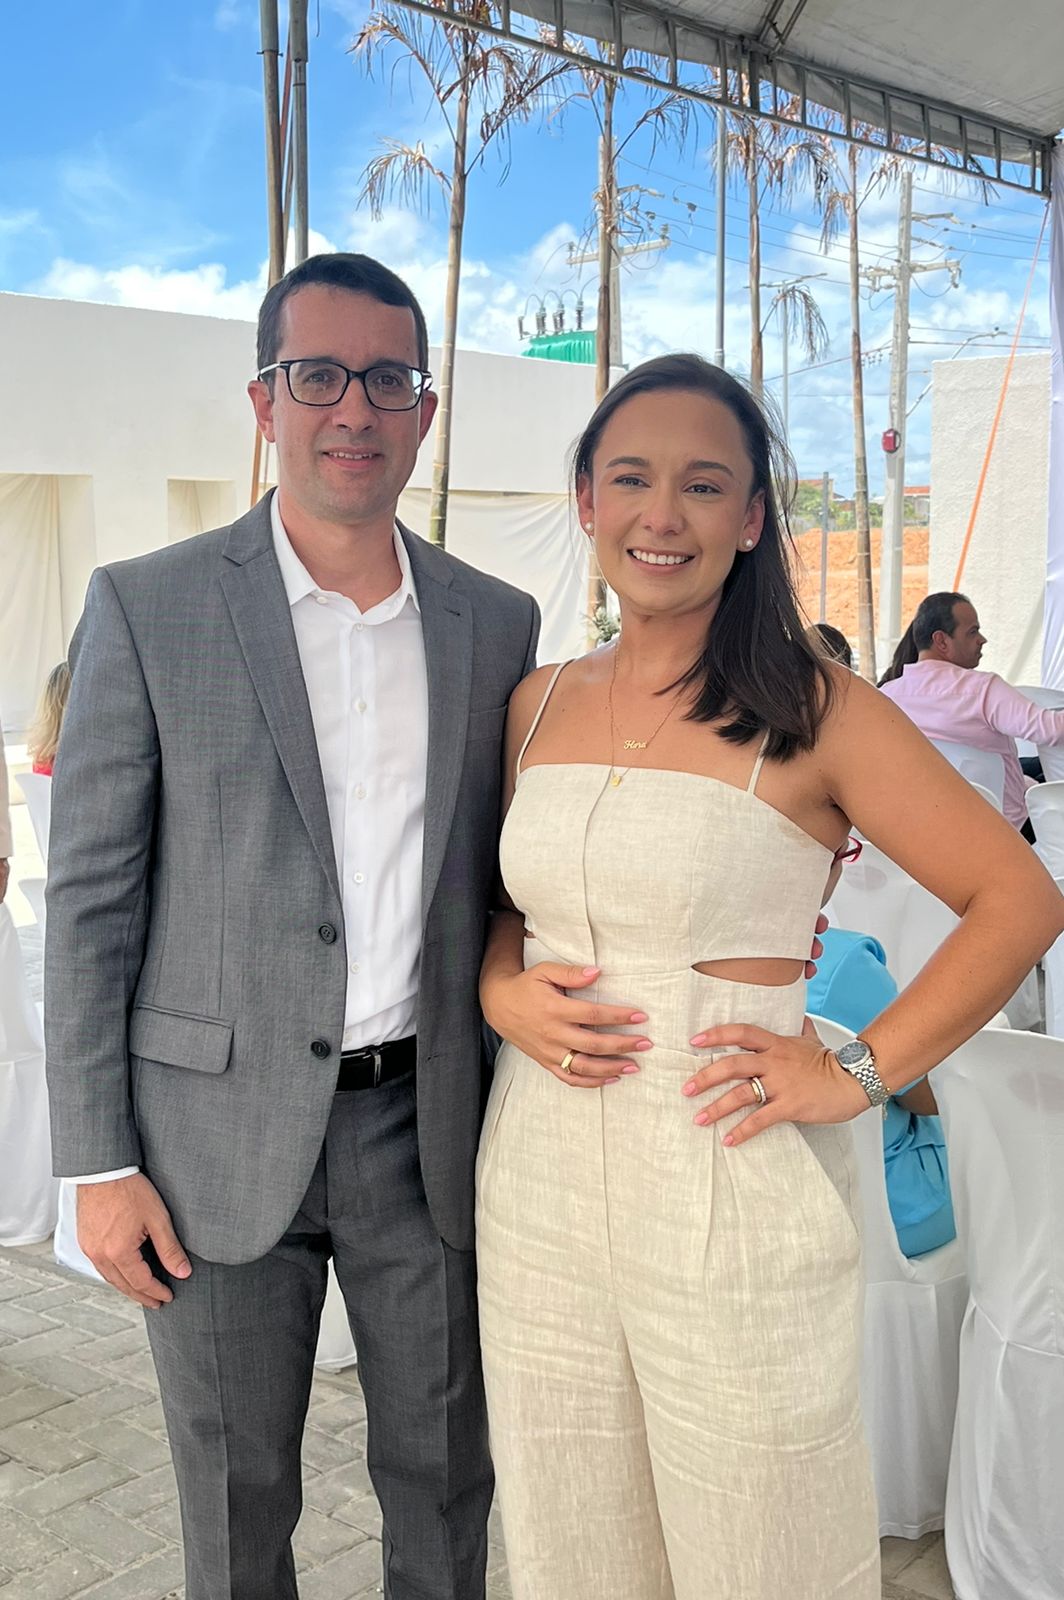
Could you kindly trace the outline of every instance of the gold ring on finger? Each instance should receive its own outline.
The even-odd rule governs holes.
[[[759,1106],[763,1106],[767,1103],[768,1097],[761,1079],[757,1076],[752,1076],[749,1080],[751,1086],[754,1092],[756,1102]]]
[[[564,1056],[560,1064],[560,1070],[567,1074],[572,1074],[573,1069],[572,1064],[575,1058],[576,1051],[568,1050]]]

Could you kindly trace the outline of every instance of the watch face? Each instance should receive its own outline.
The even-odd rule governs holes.
[[[849,1069],[862,1065],[871,1057],[872,1052],[867,1044],[858,1040],[847,1043],[837,1050],[836,1054],[840,1064]]]

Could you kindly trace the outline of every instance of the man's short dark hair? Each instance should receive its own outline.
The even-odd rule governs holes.
[[[290,296],[303,287],[319,284],[366,295],[386,305],[408,308],[413,313],[417,339],[417,359],[422,370],[428,367],[428,335],[424,313],[415,295],[397,275],[374,259],[360,254],[336,252],[311,256],[292,269],[267,291],[259,312],[257,338],[257,359],[259,372],[277,360],[281,341],[284,305]],[[308,355],[325,355],[325,351],[313,351]]]

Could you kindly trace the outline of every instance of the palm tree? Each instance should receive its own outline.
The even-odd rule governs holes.
[[[587,99],[599,125],[599,183],[594,198],[598,251],[599,283],[596,328],[596,401],[601,400],[609,385],[610,349],[612,341],[611,278],[617,267],[618,241],[624,223],[639,227],[642,221],[637,208],[622,206],[617,168],[626,148],[643,129],[651,130],[651,160],[662,142],[682,151],[696,125],[697,103],[681,92],[662,93],[637,116],[619,143],[615,133],[615,111],[624,82],[607,68],[617,58],[614,46],[601,46],[602,68],[579,63],[575,66],[584,87],[568,98],[566,104]],[[641,57],[622,51],[620,61],[630,71],[640,71]]]
[[[799,188],[809,185],[818,210],[829,188],[834,168],[833,158],[821,134],[733,111],[728,114],[726,157],[728,168],[746,181],[748,200],[748,248],[751,333],[750,382],[756,397],[761,398],[764,380],[763,329],[761,310],[761,255],[760,210],[763,199],[770,194],[786,201]],[[782,105],[781,116],[797,115],[797,101]]]
[[[512,121],[528,121],[550,103],[552,87],[568,69],[564,62],[551,62],[540,53],[478,33],[475,28],[412,12],[388,3],[375,5],[351,50],[365,59],[369,72],[382,52],[399,56],[392,73],[403,60],[425,79],[448,137],[448,170],[434,162],[422,142],[411,144],[385,138],[384,149],[366,164],[360,196],[378,217],[387,198],[394,195],[422,207],[435,186],[449,199],[447,278],[429,524],[430,541],[445,545],[450,462],[453,382],[463,237],[466,214],[468,180],[493,143],[505,144]],[[461,9],[471,23],[494,24],[498,18],[492,0],[461,0]],[[427,0],[442,10],[442,0]]]

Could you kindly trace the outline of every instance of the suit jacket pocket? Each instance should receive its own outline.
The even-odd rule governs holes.
[[[130,1054],[141,1059],[208,1073],[223,1073],[229,1064],[233,1032],[233,1025],[223,1021],[180,1012],[167,1011],[139,1004],[133,1010],[129,1027]]]
[[[487,738],[501,739],[507,711],[506,705],[502,707],[469,711],[467,738],[470,742]]]

